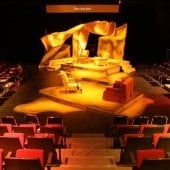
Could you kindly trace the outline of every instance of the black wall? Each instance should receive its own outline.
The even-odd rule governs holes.
[[[126,44],[125,58],[136,64],[149,64],[153,62],[161,62],[166,60],[166,49],[170,48],[170,9],[170,2],[163,0],[164,1],[159,0],[152,2],[145,0],[140,1],[138,0],[128,0],[128,2],[122,0],[122,4],[120,6],[120,14],[108,14],[104,13],[98,14],[45,14],[45,3],[51,3],[55,1],[49,0],[44,1],[42,0],[4,0],[5,2],[1,1],[0,4],[0,59],[8,59],[15,62],[18,62],[34,64],[39,64],[40,61],[44,53],[44,48],[40,40],[47,30],[48,33],[66,30],[78,24],[98,20],[115,21],[118,26],[126,22],[128,25],[128,32]],[[86,2],[92,3],[92,0],[83,0]],[[109,3],[109,1],[100,0],[100,2],[105,2]],[[77,1],[74,0],[72,3]]]

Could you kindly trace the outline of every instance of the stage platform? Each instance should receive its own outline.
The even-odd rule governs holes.
[[[83,91],[82,93],[78,92],[66,93],[64,91],[64,87],[50,87],[42,89],[39,90],[39,94],[40,93],[44,96],[54,101],[65,104],[70,106],[79,108],[85,110],[97,111],[103,113],[107,112],[107,113],[111,114],[116,113],[120,114],[123,110],[128,108],[132,104],[133,104],[138,101],[143,97],[143,94],[138,92],[135,92],[134,95],[130,101],[124,104],[115,102],[105,101],[102,99],[103,93],[105,89],[108,85],[101,84],[99,83],[86,81],[82,81],[81,83]]]
[[[72,68],[73,68],[72,73],[72,74],[74,77],[78,77],[80,79],[84,78],[89,79],[95,80],[104,79],[107,81],[108,81],[108,76],[113,75],[120,72],[120,66],[117,64],[98,65],[97,65],[94,63],[80,63],[82,64],[77,63],[73,63]]]

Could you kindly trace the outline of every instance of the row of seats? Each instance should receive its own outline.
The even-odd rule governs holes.
[[[124,140],[120,140],[121,146],[121,163],[133,163],[130,161],[132,161],[130,157],[131,153],[136,153],[137,150],[142,149],[162,149],[167,153],[169,153],[170,151],[170,133],[164,134],[166,133],[156,133],[152,136],[154,137],[146,137],[142,134],[127,134],[124,136]]]
[[[149,152],[153,150],[156,152],[157,150],[161,150],[165,153],[166,157],[162,157],[162,162],[166,164],[163,166],[166,166],[170,164],[170,158],[166,158],[168,157],[168,152],[170,152],[170,124],[169,124],[167,116],[156,116],[150,117],[142,116],[134,117],[133,119],[129,120],[127,116],[125,116],[115,115],[114,117],[113,115],[112,126],[112,132],[114,140],[113,145],[113,147],[118,148],[116,147],[121,148],[121,154],[120,163],[130,164],[136,165],[132,168],[135,170],[144,170],[148,168],[148,166],[151,170],[152,168],[151,164],[155,162],[155,164],[158,167],[163,164],[160,162],[158,166],[157,164],[157,160],[159,160],[153,157],[149,157],[149,154],[147,161],[143,161],[139,163],[139,159],[137,155],[138,151]]]
[[[112,123],[113,125],[118,124],[131,124],[135,125],[146,124],[156,124],[160,125],[167,124],[168,122],[168,117],[164,115],[157,115],[152,117],[144,116],[137,116],[130,120],[129,120],[128,116],[122,115],[114,115],[112,119]]]
[[[22,122],[28,124],[33,123],[37,125],[37,126],[41,126],[41,124],[37,115],[27,114],[25,114],[24,117],[24,122]],[[48,116],[46,119],[46,124],[58,124],[63,125],[63,119],[61,117],[57,116]],[[14,125],[18,125],[19,124],[15,118],[14,116],[5,116],[0,118],[0,123],[5,123]]]
[[[135,153],[133,152],[130,154],[133,165],[133,170],[152,170],[150,169],[159,170],[168,170],[170,166],[170,159],[167,155],[167,153],[163,150],[165,149],[138,149]]]
[[[18,166],[21,163],[23,166],[24,160],[27,166],[27,162],[36,166],[35,169],[36,170],[40,170],[45,168],[43,167],[48,165],[48,170],[52,166],[58,166],[61,162],[61,147],[66,147],[66,142],[65,127],[63,121],[61,117],[55,117],[53,116],[47,117],[45,125],[41,125],[37,116],[35,115],[25,115],[25,122],[22,124],[18,124],[14,116],[6,116],[1,118],[0,129],[0,147],[2,151],[5,163],[5,168],[8,169],[8,166],[11,166],[11,164],[16,164],[13,162],[18,162],[17,165],[12,165],[17,168],[11,170],[20,170]],[[34,155],[35,150],[43,150],[44,163],[45,162],[44,166],[36,161],[35,161],[34,157],[31,157],[32,154]],[[30,155],[29,159],[23,160],[17,156],[18,150],[24,150],[24,154],[27,150],[28,154],[25,155]],[[29,169],[34,170],[34,167],[32,167]],[[10,157],[8,156],[10,152]],[[34,162],[29,162],[31,160]],[[31,155],[30,153],[33,151]],[[36,168],[39,167],[39,169]]]

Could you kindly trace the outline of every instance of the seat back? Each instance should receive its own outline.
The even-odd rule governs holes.
[[[3,148],[4,152],[4,156],[5,155],[10,151],[12,151],[12,155],[10,156],[15,156],[16,151],[17,149],[21,149],[22,147],[22,146],[18,137],[12,137],[0,136],[0,148]]]
[[[146,124],[142,124],[141,127],[141,134],[142,132],[145,136],[146,137],[152,137],[154,133],[160,133],[164,132],[164,126],[162,125],[148,124],[144,125]]]
[[[44,168],[44,151],[41,149],[18,149],[16,152],[16,157],[19,158],[32,158],[37,159],[38,158],[40,160],[42,168],[43,166]]]
[[[128,117],[124,115],[114,115],[112,118],[112,124],[116,125],[123,124],[128,124]]]
[[[163,149],[167,152],[170,152],[170,137],[166,136],[168,137],[161,136],[161,138],[160,136],[156,146],[157,149]]]
[[[35,133],[35,131],[33,127],[25,126],[26,127],[22,126],[13,126],[13,132],[18,133],[23,133],[25,137],[26,140],[27,136],[33,136]]]
[[[7,137],[14,137],[19,138],[20,143],[23,149],[24,147],[25,138],[24,133],[18,133],[12,132],[14,133],[4,133],[4,136]]]
[[[156,148],[160,137],[170,137],[170,133],[154,133],[153,136],[153,143],[155,148]]]
[[[30,170],[43,170],[42,166],[41,165],[40,160],[37,158],[21,158],[11,157],[7,157],[9,158],[4,158],[5,165],[5,169],[8,170],[25,170],[23,169]]]
[[[12,124],[8,124],[2,123],[4,124],[0,124],[0,136],[1,136],[5,133],[13,131],[12,130]]]
[[[28,124],[36,124],[39,128],[40,124],[39,119],[37,115],[27,114],[25,114],[25,122]]]
[[[3,170],[3,163],[4,157],[4,153],[3,149],[0,149],[0,170]]]
[[[152,116],[151,123],[152,124],[154,124],[163,125],[167,123],[168,123],[168,117],[166,116],[154,116],[153,118]]]
[[[129,134],[133,133],[137,134],[135,133],[140,133],[140,126],[136,125],[118,125],[117,128],[117,132],[118,136],[123,136],[125,134]]]
[[[17,125],[17,122],[15,118],[13,117],[15,116],[6,116],[1,118],[1,122],[4,123],[8,124]]]
[[[141,136],[137,137],[128,137],[125,147],[124,146],[123,151],[121,155],[121,163],[132,163],[130,156],[131,151],[132,152],[134,153],[137,151],[135,150],[144,149],[149,149],[153,148],[152,142],[152,138],[140,137]]]
[[[136,163],[138,168],[140,168],[142,163],[143,159],[148,158],[165,158],[166,156],[165,151],[162,149],[145,149],[143,150],[137,150],[136,153]]]
[[[46,124],[56,124],[63,125],[63,121],[61,117],[57,116],[49,116],[51,117],[47,117]]]
[[[170,164],[170,158],[164,158],[152,159],[146,158],[148,159],[143,159],[140,169],[141,170],[169,170]]]
[[[145,116],[137,116],[139,117],[134,117],[132,121],[132,124],[135,125],[148,124],[149,122],[149,118]]]
[[[54,141],[52,137],[48,137],[48,136],[46,137],[29,137],[27,138],[28,142],[28,148],[31,149],[40,149],[44,150],[44,161],[47,162],[48,156],[51,152],[52,156],[53,154],[52,163],[56,164],[57,162],[58,164],[57,155],[55,149],[55,145]]]

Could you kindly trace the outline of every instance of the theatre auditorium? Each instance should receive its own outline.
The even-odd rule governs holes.
[[[7,0],[0,2],[0,19],[1,23],[0,32],[0,170],[170,170],[170,164],[170,47],[170,11],[170,2],[163,0],[152,1],[148,0],[83,0],[79,1],[73,0],[23,0]]]

